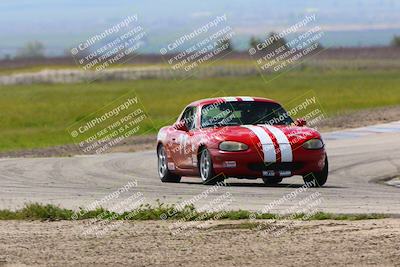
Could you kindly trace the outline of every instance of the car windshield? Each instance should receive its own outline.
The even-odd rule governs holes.
[[[282,125],[289,125],[293,123],[293,121],[281,105],[277,104],[278,103],[251,101],[238,101],[236,102],[230,102],[216,103],[203,106],[201,114],[201,126],[202,128],[218,126],[239,125],[252,125],[259,124]]]

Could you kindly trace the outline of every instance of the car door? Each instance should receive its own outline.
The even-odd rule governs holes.
[[[193,168],[193,164],[192,153],[196,153],[193,149],[193,139],[196,128],[196,106],[191,106],[186,108],[180,120],[184,122],[188,131],[178,130],[179,133],[177,134],[176,139],[177,146],[175,155],[176,161],[176,165],[181,169],[189,169]]]

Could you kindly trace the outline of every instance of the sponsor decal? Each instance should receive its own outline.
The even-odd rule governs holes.
[[[236,97],[223,97],[223,100],[226,102],[233,102],[238,101]]]
[[[254,101],[254,98],[250,97],[239,97],[243,100],[241,101]]]
[[[167,166],[169,170],[173,170],[171,171],[175,170],[175,164],[172,162],[168,162]]]

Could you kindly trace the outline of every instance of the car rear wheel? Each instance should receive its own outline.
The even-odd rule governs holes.
[[[207,184],[211,185],[212,184],[216,184],[217,182],[221,182],[225,179],[224,178],[221,174],[220,176],[215,176],[215,173],[213,167],[212,158],[210,153],[205,147],[201,152],[199,165],[200,175],[203,182],[203,184]]]
[[[308,174],[304,176],[303,177],[304,182],[312,187],[321,187],[326,183],[328,176],[328,158],[326,155],[325,159],[325,163],[324,167],[321,172],[313,172]]]
[[[276,185],[282,182],[283,179],[282,178],[272,177],[270,178],[262,178],[262,179],[264,183],[264,184],[269,185]]]
[[[171,173],[169,169],[168,168],[167,156],[166,155],[165,148],[161,145],[160,145],[157,150],[158,164],[158,172],[160,179],[162,182],[166,182],[179,183],[181,179],[181,177],[175,174]]]

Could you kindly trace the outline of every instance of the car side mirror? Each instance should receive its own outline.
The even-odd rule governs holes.
[[[181,122],[175,124],[174,127],[177,130],[188,132],[189,130],[186,125],[185,121],[181,120],[183,121],[179,121]]]
[[[302,118],[298,118],[295,123],[296,125],[300,127],[304,126],[308,125],[307,124],[306,120]]]

